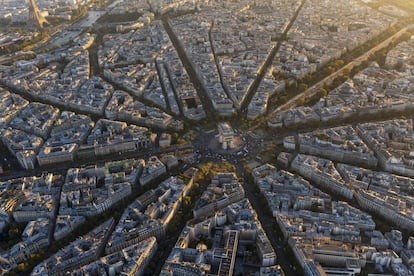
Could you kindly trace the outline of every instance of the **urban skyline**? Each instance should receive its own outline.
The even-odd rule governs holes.
[[[44,0],[26,1],[0,0],[0,275],[368,275],[414,275],[414,127],[414,3],[397,0],[238,0]]]

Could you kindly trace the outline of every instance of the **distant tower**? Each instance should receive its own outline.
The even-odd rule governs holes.
[[[28,0],[29,6],[29,15],[27,24],[30,26],[35,26],[39,29],[42,29],[44,24],[47,23],[48,23],[44,16],[42,16],[39,9],[36,4],[34,0]]]

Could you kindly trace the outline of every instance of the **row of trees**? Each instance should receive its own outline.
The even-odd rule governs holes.
[[[271,99],[271,106],[279,106],[285,103],[296,95],[303,92],[313,85],[342,68],[345,64],[350,62],[357,57],[363,54],[368,49],[373,47],[399,30],[400,25],[396,25],[391,27],[373,39],[351,51],[344,53],[339,59],[333,60],[319,70],[300,79],[290,82],[286,87],[285,91],[281,92]],[[374,61],[383,66],[388,52],[399,43],[408,39],[409,39],[412,33],[407,32],[387,47],[377,52],[371,57],[369,61],[365,61],[360,65],[355,67],[351,70],[345,70],[343,74],[334,79],[331,84],[324,87],[311,99],[300,99],[299,105],[312,105],[322,97],[326,96],[330,91],[344,82],[350,79],[356,74],[368,66],[370,62]]]

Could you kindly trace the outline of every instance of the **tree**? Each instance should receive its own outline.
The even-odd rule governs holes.
[[[340,59],[339,59],[337,60],[336,60],[334,64],[335,64],[336,68],[338,69],[344,65],[344,60]]]
[[[185,206],[189,206],[192,202],[192,200],[191,196],[185,196],[184,200],[184,204]]]
[[[346,68],[344,68],[342,72],[343,72],[343,75],[345,75],[349,76],[351,72],[350,68],[348,67]]]
[[[320,96],[323,97],[327,96],[328,95],[328,91],[326,89],[322,88],[319,92]]]
[[[20,232],[18,227],[16,226],[18,225],[11,225],[11,226],[8,232],[9,239],[12,240],[20,236],[19,233]]]
[[[23,262],[18,265],[18,269],[21,271],[25,271],[28,266],[28,263],[27,262]]]
[[[299,90],[300,92],[304,92],[308,87],[308,85],[303,83],[300,83],[299,86]]]
[[[286,95],[281,97],[280,96],[279,102],[282,104],[287,102],[288,101],[288,97]]]
[[[298,104],[300,105],[304,105],[306,102],[305,98],[303,97],[302,97],[298,99]]]
[[[324,69],[324,70],[327,75],[330,75],[335,72],[335,68],[331,66],[329,66]]]

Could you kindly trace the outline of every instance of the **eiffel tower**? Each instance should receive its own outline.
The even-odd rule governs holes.
[[[29,13],[27,25],[30,27],[34,27],[35,26],[39,29],[43,29],[43,25],[48,22],[45,18],[45,17],[41,15],[40,11],[34,0],[30,0],[28,1],[29,7]]]

